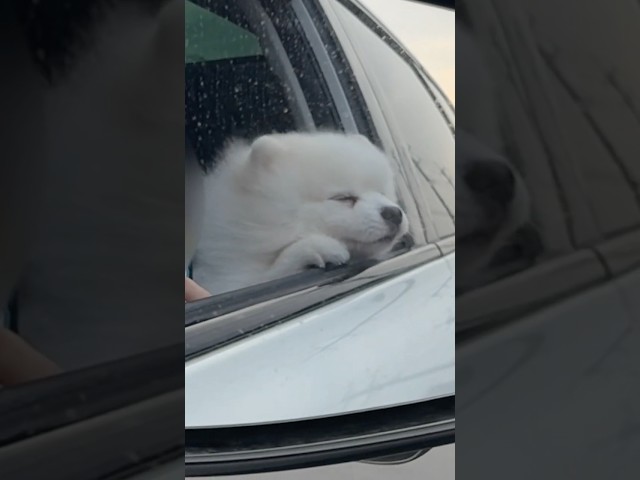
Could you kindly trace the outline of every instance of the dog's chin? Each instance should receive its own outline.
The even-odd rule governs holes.
[[[486,246],[491,244],[493,240],[497,235],[497,230],[495,231],[477,231],[461,236],[456,239],[456,246],[461,248],[470,247],[481,247]]]
[[[477,226],[473,229],[464,233],[460,232],[456,235],[456,246],[462,248],[481,248],[492,244],[502,233],[508,229],[510,225],[509,218],[506,212],[501,212],[492,216],[484,215],[482,218],[481,226]],[[466,222],[466,218],[462,218],[462,224]]]
[[[367,259],[376,258],[390,251],[401,236],[397,234],[393,235],[392,234],[372,240],[368,239],[364,240],[346,240],[344,241],[351,254],[352,258],[361,259]]]

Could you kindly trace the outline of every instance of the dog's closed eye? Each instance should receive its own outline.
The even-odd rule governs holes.
[[[329,198],[332,200],[341,202],[349,204],[353,207],[358,200],[358,197],[350,194],[339,194]]]

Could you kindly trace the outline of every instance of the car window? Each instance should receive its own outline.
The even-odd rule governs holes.
[[[207,0],[186,1],[185,61],[186,137],[205,170],[215,171],[215,160],[229,139],[240,137],[251,140],[265,133],[316,130],[335,130],[351,133],[359,132],[386,150],[377,133],[381,126],[373,121],[360,86],[362,80],[355,77],[350,64],[319,3],[314,0],[296,0],[289,2],[269,0],[233,3]],[[424,232],[429,231],[428,244],[450,235],[453,228],[435,226],[434,216],[429,207],[430,195],[439,203],[446,204],[454,196],[437,184],[434,188],[430,184],[431,178],[420,179],[418,175],[433,175],[433,168],[438,172],[437,183],[442,175],[438,168],[427,165],[431,157],[424,158],[422,147],[414,154],[412,144],[397,136],[402,156],[390,155],[397,177],[398,205],[403,207],[409,221],[409,233],[398,240],[393,249],[385,254],[391,257],[407,252],[414,244],[423,245],[428,242]],[[341,282],[364,269],[359,263],[344,269],[316,269],[264,284],[259,280],[251,287],[236,286],[230,291],[208,289],[216,299],[207,299],[203,305],[187,305],[187,326],[231,313],[248,306],[310,287]],[[213,270],[197,252],[187,274],[198,282],[206,282],[201,272]],[[454,134],[441,112],[436,120],[452,144]],[[437,248],[432,245],[422,257],[430,259]],[[405,65],[413,81],[421,82],[412,68]],[[230,278],[238,268],[229,266],[230,271],[220,274]],[[448,155],[453,152],[446,147],[438,147]],[[427,108],[434,108],[434,100],[430,99]],[[420,162],[419,167],[413,162],[412,155]],[[451,226],[453,219],[444,213]],[[425,85],[418,83],[418,88],[425,89]],[[445,188],[453,189],[450,181]]]
[[[489,248],[477,242],[459,243],[458,254],[474,260],[474,267],[465,272],[460,268],[457,273],[457,323],[469,325],[469,330],[496,322],[516,319],[594,286],[633,267],[637,261],[633,246],[638,244],[638,217],[637,174],[634,170],[638,140],[633,127],[633,107],[621,100],[633,97],[633,86],[619,83],[629,68],[607,53],[595,36],[591,45],[581,36],[565,37],[559,20],[553,27],[540,22],[541,11],[534,5],[514,25],[509,22],[495,23],[485,9],[472,2],[464,2],[464,10],[458,9],[456,32],[456,53],[459,64],[457,94],[465,108],[463,129],[475,138],[469,153],[486,157],[491,148],[522,180],[516,185],[523,202],[513,202],[520,214],[502,228],[502,238]],[[530,50],[522,41],[523,37],[544,44],[544,48]],[[458,135],[457,152],[465,150],[465,142]],[[574,56],[572,65],[565,60]]]
[[[415,62],[395,40],[369,17],[349,3],[331,2],[354,48],[353,61],[360,61],[364,69],[366,77],[375,95],[375,99],[368,98],[370,103],[376,102],[383,115],[382,121],[390,126],[395,143],[407,171],[406,176],[418,197],[417,206],[426,218],[427,239],[431,241],[454,235],[455,194],[454,190],[455,152],[452,122],[448,116],[449,105],[443,104],[443,96],[416,66]]]
[[[214,0],[185,1],[185,121],[187,149],[195,154],[199,163],[208,174],[216,171],[216,159],[231,139],[245,139],[249,142],[263,134],[312,130],[316,128],[340,129],[341,125],[322,82],[321,72],[314,57],[305,46],[291,16],[292,12],[279,4],[270,6],[268,2],[251,1],[234,3]],[[200,273],[205,269],[196,257],[185,273],[197,280]],[[240,295],[224,303],[224,312],[238,309],[237,298],[246,304],[246,296]],[[268,296],[278,296],[280,288],[271,288]]]
[[[228,2],[207,1],[186,2],[185,7],[185,119],[186,137],[193,147],[201,164],[211,168],[213,160],[228,139],[234,137],[251,138],[268,133],[295,130],[300,122],[294,109],[300,106],[291,96],[291,87],[277,70],[267,56],[268,49],[245,11]]]
[[[185,62],[189,64],[194,63],[261,55],[263,54],[262,48],[256,35],[220,16],[187,0],[185,4]]]

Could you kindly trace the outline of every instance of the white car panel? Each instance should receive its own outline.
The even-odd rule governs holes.
[[[455,254],[450,254],[371,288],[358,292],[256,335],[187,362],[185,369],[185,426],[196,427],[275,422],[337,414],[393,405],[455,394],[455,309],[454,304]]]
[[[630,434],[629,416],[636,417],[640,410],[637,400],[637,377],[628,374],[637,357],[638,330],[632,302],[636,299],[640,284],[640,272],[636,272],[588,290],[540,310],[458,349],[460,381],[466,392],[464,403],[457,403],[458,420],[466,427],[465,440],[474,446],[465,467],[469,471],[487,471],[487,462],[495,461],[495,452],[500,451],[501,462],[495,476],[506,478],[533,479],[546,478],[551,470],[560,478],[624,478],[626,465],[637,463],[638,437]],[[611,471],[611,457],[617,459],[619,471]],[[524,405],[536,405],[535,409],[523,411],[517,407]],[[514,409],[504,409],[511,397]],[[611,395],[611,392],[626,392],[626,395]],[[525,390],[527,394],[526,402],[520,397]],[[487,442],[486,432],[491,432],[491,441]],[[575,432],[580,432],[580,440],[576,441]]]

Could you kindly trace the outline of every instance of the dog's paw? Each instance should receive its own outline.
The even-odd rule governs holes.
[[[274,265],[277,270],[284,272],[292,272],[300,271],[311,268],[318,268],[322,269],[346,264],[350,258],[350,254],[346,246],[336,239],[322,235],[311,235],[294,243],[286,248],[279,256]]]
[[[330,237],[320,236],[313,236],[305,247],[304,258],[306,268],[326,268],[335,267],[346,264],[350,258],[350,254],[346,246],[342,243]]]

